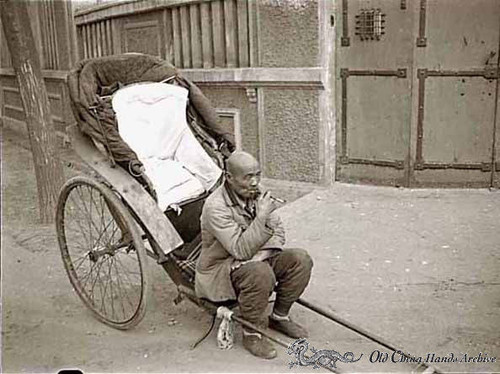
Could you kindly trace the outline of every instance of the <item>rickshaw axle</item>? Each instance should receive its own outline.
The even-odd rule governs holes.
[[[114,256],[116,252],[122,248],[127,247],[127,254],[132,249],[131,247],[131,243],[127,243],[121,242],[115,245],[109,245],[98,247],[97,249],[93,249],[88,253],[89,259],[93,262],[97,262],[99,258],[106,255],[113,256]]]

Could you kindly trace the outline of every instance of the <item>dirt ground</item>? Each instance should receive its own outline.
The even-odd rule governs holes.
[[[466,356],[497,357],[496,362],[469,362],[433,363],[439,370],[451,372],[500,372],[500,192],[484,190],[412,190],[337,184],[330,188],[317,188],[299,199],[308,189],[276,191],[293,201],[281,209],[290,246],[307,248],[315,260],[313,277],[304,297],[345,319],[383,338],[392,344],[417,357],[457,357],[459,361]],[[310,367],[287,368],[294,358],[278,345],[278,359],[265,361],[253,357],[242,348],[239,327],[235,347],[228,352],[217,349],[214,333],[194,351],[189,346],[206,331],[210,322],[210,315],[186,301],[174,307],[175,287],[160,267],[149,261],[153,287],[146,317],[137,327],[128,331],[118,331],[104,325],[92,317],[74,293],[63,268],[53,226],[42,226],[37,223],[36,189],[30,153],[26,148],[26,139],[4,128],[2,140],[2,371],[6,373],[31,372],[52,373],[64,368],[78,368],[85,372],[318,372]],[[291,315],[310,329],[309,343],[317,348],[364,355],[356,364],[337,363],[340,372],[410,372],[415,365],[391,361],[391,351],[295,305]],[[384,365],[370,362],[378,353],[389,352],[389,359]],[[77,171],[66,166],[67,178]]]

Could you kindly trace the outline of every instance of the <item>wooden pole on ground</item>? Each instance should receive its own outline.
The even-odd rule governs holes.
[[[38,193],[40,219],[42,223],[50,223],[54,220],[57,197],[64,180],[63,171],[58,154],[57,141],[51,116],[48,96],[41,72],[40,61],[36,48],[27,8],[27,2],[22,0],[0,0],[0,17],[12,62],[20,88],[20,92],[26,117],[26,121],[34,164]]]

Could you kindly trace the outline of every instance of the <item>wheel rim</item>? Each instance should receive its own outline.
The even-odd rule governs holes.
[[[77,293],[84,302],[100,319],[117,327],[124,326],[134,320],[141,311],[145,294],[145,281],[141,249],[136,249],[143,243],[138,241],[137,231],[122,204],[110,190],[104,191],[92,183],[84,183],[80,180],[67,186],[64,192],[64,203],[59,212],[62,219],[57,219],[60,224],[60,241],[63,260],[70,279]]]

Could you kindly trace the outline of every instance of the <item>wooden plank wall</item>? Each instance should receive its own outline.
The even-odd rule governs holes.
[[[87,24],[80,25],[77,30],[79,51],[81,58],[85,59],[105,56],[113,54],[113,38],[112,21],[108,19]]]
[[[67,123],[73,120],[69,107],[67,89],[65,83],[67,73],[77,61],[73,15],[70,2],[55,0],[40,0],[38,1],[28,2],[28,13],[30,18],[32,31],[40,60],[43,75],[50,102],[52,116],[57,132],[62,134]],[[25,116],[16,76],[12,67],[10,56],[1,23],[0,26],[0,84],[0,122],[24,132],[25,126]]]
[[[197,68],[227,68],[250,67],[249,0],[215,0],[200,2],[188,2],[160,8],[154,8],[141,14],[142,17],[147,17],[155,22],[149,26],[155,27],[155,32],[163,34],[159,39],[164,44],[160,47],[152,46],[150,52],[172,62],[176,67],[184,69]],[[108,17],[93,19],[85,19],[85,16],[76,16],[78,44],[80,58],[91,58],[127,52],[144,52],[144,50],[136,50],[139,46],[128,46],[126,42],[117,44],[116,39],[127,38],[127,33],[139,13],[119,17]]]

